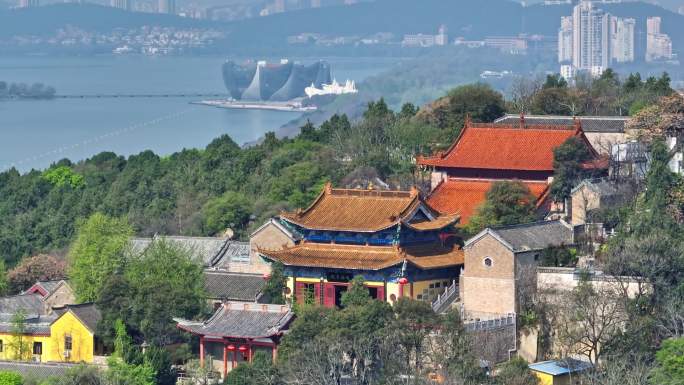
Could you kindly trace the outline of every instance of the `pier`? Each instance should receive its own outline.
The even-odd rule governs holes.
[[[115,98],[205,98],[209,97],[216,98],[230,98],[230,95],[222,93],[190,93],[175,93],[153,94],[75,94],[60,94],[54,95],[54,98],[63,99],[92,99]]]

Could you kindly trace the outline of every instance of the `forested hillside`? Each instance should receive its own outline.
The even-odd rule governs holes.
[[[621,81],[613,71],[607,71],[603,78],[571,88],[556,76],[550,76],[544,83],[521,79],[519,91],[507,102],[501,94],[482,84],[463,86],[448,92],[446,96],[421,110],[407,103],[397,112],[392,111],[383,100],[369,103],[361,120],[350,122],[345,115],[336,115],[319,126],[305,124],[295,138],[278,139],[272,132],[259,144],[243,149],[226,135],[216,139],[203,149],[188,149],[163,157],[148,151],[126,158],[109,152],[101,153],[77,164],[64,159],[45,170],[34,170],[23,175],[14,169],[0,173],[0,257],[12,267],[23,257],[43,252],[59,252],[69,245],[80,222],[97,211],[116,217],[126,216],[138,235],[149,236],[154,234],[213,235],[220,234],[230,227],[239,238],[245,239],[250,230],[281,210],[305,207],[318,193],[326,181],[348,186],[366,186],[377,177],[396,187],[406,187],[424,182],[414,171],[414,157],[449,145],[458,133],[467,113],[475,121],[489,122],[507,112],[520,112],[572,114],[625,114],[635,112],[671,91],[668,77],[642,79],[635,75]],[[583,109],[552,109],[560,105],[576,105]]]

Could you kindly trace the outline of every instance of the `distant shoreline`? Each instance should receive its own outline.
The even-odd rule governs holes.
[[[289,102],[260,102],[256,101],[252,102],[248,102],[225,100],[201,100],[203,101],[191,102],[191,104],[208,106],[216,108],[233,109],[264,110],[295,112],[311,112],[317,110],[317,106],[302,106],[300,102],[295,101]]]

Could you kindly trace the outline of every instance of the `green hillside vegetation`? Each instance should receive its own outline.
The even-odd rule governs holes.
[[[426,182],[414,172],[414,156],[447,147],[457,135],[467,114],[475,121],[489,122],[506,112],[518,113],[516,99],[505,101],[502,95],[483,84],[456,87],[434,103],[420,110],[410,103],[394,113],[383,99],[369,104],[359,121],[351,121],[344,115],[335,115],[319,126],[305,124],[294,138],[279,139],[271,132],[256,146],[242,148],[227,136],[218,137],[203,149],[188,149],[163,157],[148,151],[126,158],[106,151],[76,164],[65,159],[44,170],[33,170],[22,175],[14,168],[0,174],[0,255],[10,269],[24,257],[43,252],[61,252],[73,241],[76,229],[83,220],[97,211],[113,217],[125,217],[136,235],[171,234],[214,236],[231,228],[239,239],[246,239],[251,230],[282,210],[307,206],[328,180],[335,184],[353,185],[378,177],[397,187],[407,188],[412,185]],[[662,92],[645,90],[636,103],[646,103]],[[600,89],[622,93],[627,83]],[[549,89],[542,86],[526,98],[533,99]],[[608,100],[596,91],[585,100]],[[579,92],[574,89],[562,88],[568,92]],[[663,92],[670,92],[668,85]]]

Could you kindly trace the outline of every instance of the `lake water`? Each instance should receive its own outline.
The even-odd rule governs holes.
[[[148,99],[59,99],[44,101],[16,101],[0,102],[0,171],[13,166],[23,171],[33,168],[43,168],[62,158],[77,160],[84,159],[102,151],[113,151],[119,154],[127,155],[150,149],[160,154],[168,154],[183,148],[205,147],[212,139],[227,133],[239,144],[250,142],[298,117],[300,113],[257,110],[227,110],[188,104],[195,99],[173,98],[152,98]],[[11,82],[41,82],[55,87],[60,94],[133,93],[226,93],[221,76],[222,57],[169,57],[115,56],[90,57],[0,57],[0,80]],[[334,75],[338,80],[353,79],[358,82],[391,67],[396,61],[392,59],[349,59],[325,58],[331,63]]]

